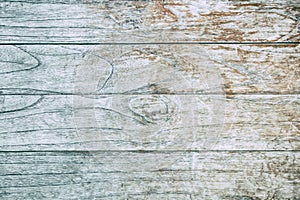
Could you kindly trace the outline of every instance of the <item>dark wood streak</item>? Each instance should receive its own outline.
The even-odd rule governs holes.
[[[42,101],[44,97],[42,96],[40,96],[36,101],[28,105],[26,105],[27,103],[28,102],[23,102],[26,106],[25,106],[18,108],[14,109],[16,108],[10,109],[5,109],[5,107],[4,108],[5,110],[4,111],[1,107],[3,107],[4,103],[6,103],[5,98],[3,98],[2,103],[2,105],[0,104],[0,114],[8,113],[12,113],[16,112],[25,111],[25,110],[35,106],[39,104],[41,101],[42,103]],[[9,102],[8,105],[10,106],[12,105],[9,105]],[[18,107],[17,105],[16,107]]]
[[[23,67],[23,69],[19,69],[13,70],[1,72],[0,71],[0,75],[4,75],[7,74],[20,72],[25,71],[29,71],[39,67],[41,64],[40,60],[35,56],[29,52],[20,47],[16,46],[10,46],[12,47],[22,51],[22,52],[27,54],[30,58],[26,60],[34,59],[33,60],[37,62],[32,64],[34,65],[27,67]],[[0,62],[5,63],[20,65],[24,65],[24,60],[20,61],[8,60],[0,60]],[[20,56],[21,59],[23,58],[21,56],[23,56],[22,53],[18,53],[18,51],[16,51],[8,52],[10,51],[6,52],[2,55],[3,56],[9,56],[9,52],[11,54],[13,54],[16,56]],[[1,70],[1,71],[6,69],[5,68]],[[17,59],[19,58],[17,57],[16,57]],[[9,49],[9,46],[8,47]],[[6,53],[6,55],[5,54]]]

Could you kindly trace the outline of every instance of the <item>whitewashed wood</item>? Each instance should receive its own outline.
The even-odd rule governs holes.
[[[299,2],[295,0],[214,1],[182,0],[149,1],[67,0],[0,0],[0,85],[0,199],[168,199],[299,200],[300,194],[299,170],[300,128],[300,84],[299,27]],[[236,43],[228,45],[169,45],[178,42]],[[112,45],[83,45],[93,43],[104,43]],[[7,43],[35,44],[12,46]],[[296,42],[279,46],[278,42]],[[269,45],[256,45],[261,42],[270,42]],[[128,43],[143,43],[139,45],[128,45]],[[35,45],[40,43],[54,45]],[[79,45],[61,45],[70,43]],[[166,43],[161,45],[150,43]]]
[[[275,42],[286,41],[299,42],[299,4],[298,0],[288,1],[284,0],[270,1],[265,0],[241,1],[216,0],[210,1],[189,0],[145,1],[110,1],[106,0],[92,1],[47,0],[41,1],[33,1],[27,0],[17,1],[0,1],[1,12],[0,17],[0,41],[6,43],[18,42],[23,43],[74,42],[78,43],[87,42],[126,42],[180,42],[189,41],[220,42],[224,41],[239,42]]]
[[[299,152],[278,152],[273,152],[92,152],[88,153],[78,152],[56,152],[0,153],[0,191],[1,199],[210,199],[243,200],[247,199],[256,200],[268,199],[278,200],[299,199],[299,166],[300,156]]]
[[[299,45],[124,45],[108,45],[88,46],[84,45],[66,46],[21,46],[0,46],[0,91],[4,94],[117,94],[121,93],[132,94],[194,94],[213,93],[230,95],[243,93],[292,94],[300,92],[300,78],[299,74],[300,52]]]
[[[116,95],[100,96],[28,95],[6,95],[0,114],[0,150],[144,150],[159,150],[163,149],[182,150],[192,149],[223,150],[300,150],[299,138],[300,118],[300,95],[236,95],[226,99],[220,95]]]

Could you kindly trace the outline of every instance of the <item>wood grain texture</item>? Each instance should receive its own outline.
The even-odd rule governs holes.
[[[127,199],[240,200],[300,200],[300,31],[299,26],[300,0],[245,0],[124,0],[0,0],[0,200],[87,199],[123,200]]]
[[[0,91],[4,94],[209,94],[255,94],[259,93],[272,94],[296,94],[300,92],[300,45],[294,45],[127,45],[75,46],[55,46],[51,45],[41,46],[0,46]]]
[[[108,43],[123,42],[183,42],[187,41],[202,42],[220,42],[224,41],[237,42],[299,42],[299,4],[297,0],[288,1],[284,0],[270,1],[265,0],[241,1],[214,0],[210,1],[186,0],[132,1],[86,0],[88,1],[52,0],[35,1],[27,0],[0,1],[1,12],[0,17],[0,42],[7,43],[34,43],[69,42],[73,43],[100,42]]]
[[[300,156],[299,152],[166,152],[92,152],[88,153],[78,152],[36,152],[24,153],[0,153],[0,191],[1,199],[112,199],[210,199],[233,200],[294,200],[299,199],[299,180]]]
[[[6,95],[1,108],[0,123],[0,150],[7,150],[136,150],[159,150],[163,149],[180,150],[198,149],[215,150],[300,150],[300,117],[299,113],[300,103],[300,95],[237,95],[226,99],[220,95],[113,95],[103,96],[23,95]]]

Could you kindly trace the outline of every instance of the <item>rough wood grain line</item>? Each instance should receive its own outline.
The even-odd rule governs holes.
[[[300,150],[300,144],[299,136],[300,130],[300,95],[236,95],[226,99],[219,95],[201,96],[191,95],[111,95],[98,97],[92,96],[49,95],[45,96],[29,95],[5,95],[0,114],[0,150],[160,150],[164,149],[175,150],[202,149],[219,150]]]
[[[192,94],[215,93],[228,95],[232,94],[247,93],[292,94],[300,92],[300,45],[130,45],[70,46],[0,46],[0,91],[4,94],[124,94]]]
[[[300,194],[299,170],[300,153],[278,152],[241,152],[237,153],[223,152],[213,152],[191,153],[186,152],[160,153],[106,152],[82,153],[46,152],[44,153],[0,153],[0,194],[2,200],[11,199],[185,199],[209,199],[242,200],[246,199],[257,200],[285,200],[298,199]]]
[[[211,1],[188,0],[146,1],[111,1],[107,0],[99,1],[56,1],[52,0],[42,1],[20,1],[0,1],[1,10],[0,19],[0,42],[7,42],[113,42],[171,42],[194,41],[214,41],[253,42],[266,41],[270,42],[279,41],[299,41],[299,2],[280,0],[271,2],[266,0],[240,1],[215,0]]]

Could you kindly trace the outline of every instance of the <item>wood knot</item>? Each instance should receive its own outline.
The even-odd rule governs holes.
[[[135,97],[129,100],[129,109],[137,116],[141,118],[149,123],[153,123],[164,122],[169,121],[175,110],[175,106],[174,105],[167,97],[163,96],[145,96],[141,97]]]

